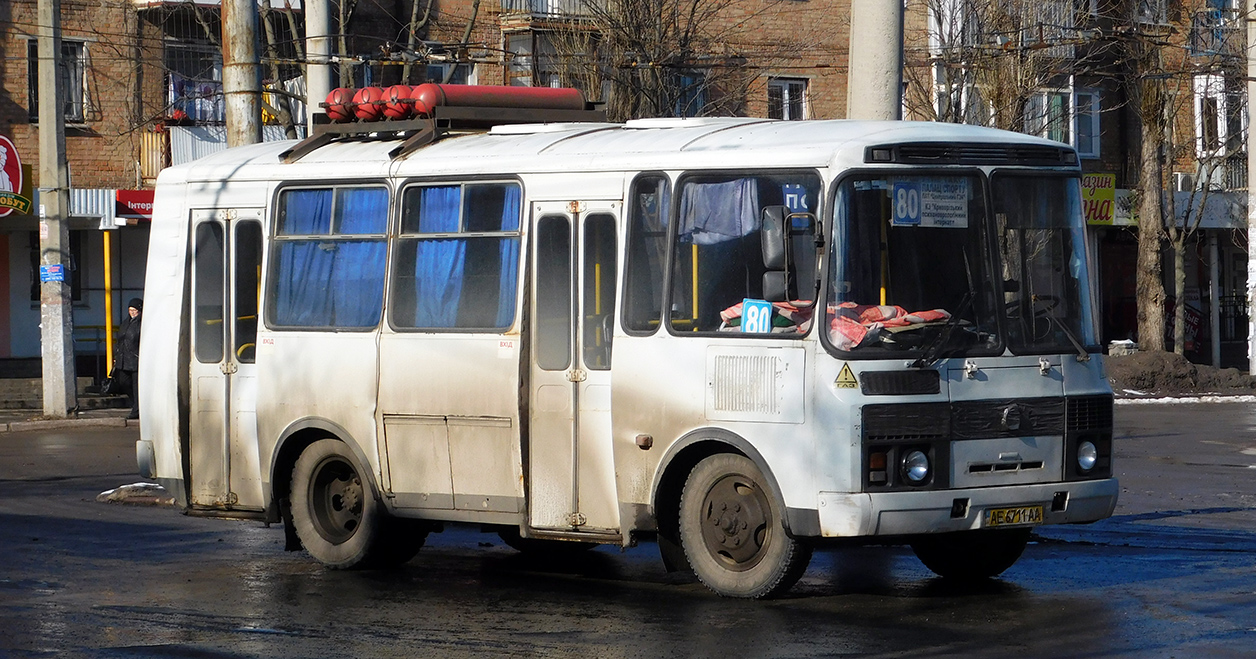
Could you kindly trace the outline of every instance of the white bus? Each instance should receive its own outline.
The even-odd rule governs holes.
[[[289,544],[333,568],[389,566],[412,559],[429,533],[451,523],[481,524],[523,551],[559,551],[656,539],[667,569],[689,569],[721,596],[764,597],[788,590],[823,539],[910,545],[927,567],[946,578],[985,578],[1015,563],[1036,525],[1093,522],[1111,515],[1119,492],[1112,471],[1112,395],[1099,356],[1076,153],[1065,145],[1019,134],[953,124],[700,118],[498,125],[478,133],[436,129],[404,149],[405,131],[240,147],[162,172],[157,188],[149,258],[141,377],[140,471],[163,484],[189,513],[282,521]]]

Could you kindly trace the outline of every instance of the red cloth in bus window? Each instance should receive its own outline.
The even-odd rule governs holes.
[[[842,302],[831,309],[833,318],[830,324],[830,337],[836,347],[842,350],[848,350],[860,344],[869,332],[888,327],[905,327],[950,319],[950,313],[942,309],[912,312],[907,312],[903,307],[883,305],[860,305],[853,302]]]
[[[791,332],[805,333],[809,330],[814,313],[814,306],[804,306],[810,302],[799,300],[791,302],[772,302],[775,309],[774,324],[774,332],[786,333]],[[722,321],[721,330],[728,331],[734,330],[740,326],[740,319],[743,313],[743,303],[740,302],[720,312],[720,317]]]

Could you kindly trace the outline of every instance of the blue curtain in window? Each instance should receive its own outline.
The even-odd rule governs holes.
[[[276,247],[277,263],[274,302],[274,323],[283,326],[306,327],[320,327],[330,325],[332,316],[327,284],[331,278],[334,262],[334,244],[321,241],[307,240],[278,242]]]
[[[387,217],[389,196],[387,188],[361,188],[353,189],[341,188],[337,196],[336,203],[336,213],[337,225],[334,232],[341,234],[384,234],[387,229]]]
[[[345,241],[337,244],[330,276],[330,284],[327,288],[334,314],[331,324],[340,327],[373,327],[378,324],[382,309],[386,252],[386,241],[382,240],[366,241]]]
[[[680,234],[682,238],[692,238],[692,242],[699,245],[710,245],[741,237],[758,230],[760,226],[758,190],[755,179],[745,178],[721,183],[692,183],[685,185],[681,202],[681,221]]]
[[[329,233],[331,225],[332,189],[318,189],[316,190],[291,190],[283,192],[280,204],[282,209],[280,224],[276,232],[281,235],[324,235]]]
[[[466,239],[434,239],[418,241],[416,246],[415,269],[415,327],[442,328],[455,327],[462,295],[463,273],[466,249]]]
[[[443,328],[456,326],[464,276],[466,245],[463,239],[420,240],[416,245],[415,264],[415,326],[420,327]],[[419,229],[425,233],[458,232],[461,198],[461,190],[458,186],[424,187],[420,202]]]
[[[514,315],[520,246],[519,240],[504,238],[499,241],[501,262],[500,267],[498,308],[496,320],[496,327],[507,327],[513,320]],[[517,230],[520,222],[520,188],[512,185],[507,188],[503,203],[501,226],[503,230]]]
[[[461,188],[457,186],[423,187],[420,199],[418,231],[422,233],[451,233],[459,231],[459,217],[461,194]]]

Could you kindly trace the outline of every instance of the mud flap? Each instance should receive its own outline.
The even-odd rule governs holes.
[[[285,539],[285,543],[284,547],[285,551],[299,551],[304,548],[296,532],[292,518],[290,500],[285,497],[279,501],[280,514],[284,529]]]

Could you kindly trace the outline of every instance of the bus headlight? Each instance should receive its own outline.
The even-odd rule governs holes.
[[[1083,441],[1078,444],[1077,451],[1077,463],[1078,467],[1081,472],[1089,472],[1096,465],[1098,457],[1098,452],[1095,444],[1089,441]]]
[[[930,466],[928,457],[922,450],[910,450],[904,456],[902,460],[902,472],[906,479],[913,484],[920,484],[925,482],[929,476],[930,472]]]

